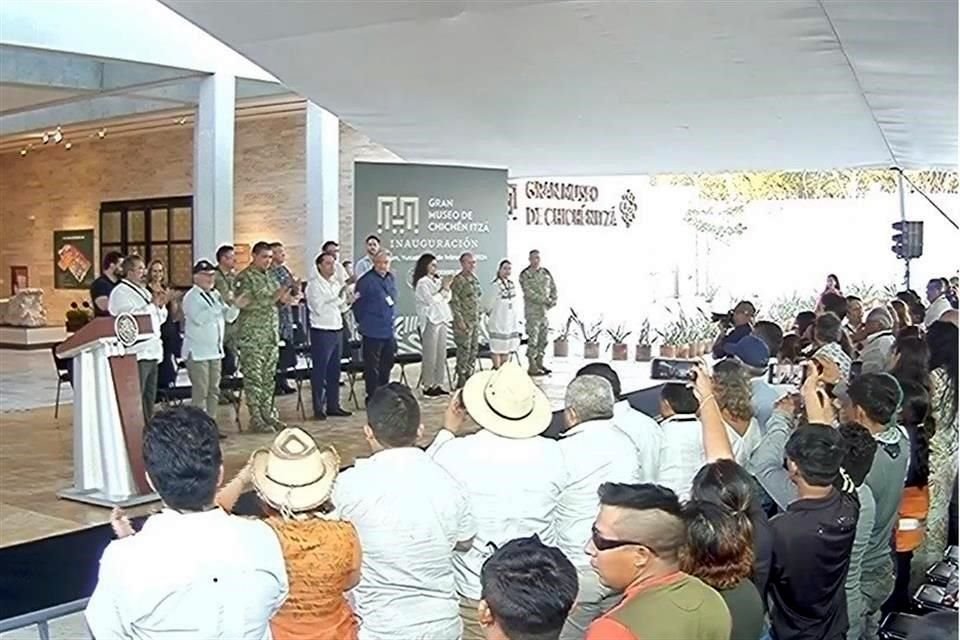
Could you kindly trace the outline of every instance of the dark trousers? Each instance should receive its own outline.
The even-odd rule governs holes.
[[[376,389],[387,384],[394,364],[396,351],[396,340],[392,338],[383,339],[371,338],[364,336],[362,340],[362,353],[364,369],[364,377],[366,392],[366,400],[370,398]]]
[[[312,366],[311,371],[312,402],[314,415],[332,412],[340,409],[339,394],[339,381],[341,368],[342,340],[342,330],[330,330],[310,329]]]
[[[157,392],[159,364],[156,360],[138,360],[138,367],[141,395],[143,416],[145,424],[148,423],[153,416]]]

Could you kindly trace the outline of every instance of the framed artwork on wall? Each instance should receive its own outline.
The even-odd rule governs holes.
[[[10,269],[11,295],[16,295],[19,290],[29,288],[29,271],[27,266],[11,266]]]
[[[92,284],[96,276],[96,272],[94,256],[94,229],[85,229],[81,230],[57,230],[53,232],[54,289],[88,289]]]

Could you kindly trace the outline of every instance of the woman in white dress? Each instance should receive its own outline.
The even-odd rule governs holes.
[[[497,369],[508,360],[511,354],[517,351],[520,345],[520,334],[519,330],[517,288],[511,280],[512,266],[508,260],[502,260],[498,268],[497,277],[483,298],[482,305],[483,310],[488,316],[487,324],[493,367]]]
[[[421,256],[416,263],[413,276],[413,284],[415,291],[415,306],[422,339],[422,376],[423,392],[425,396],[442,396],[448,393],[442,386],[445,374],[447,357],[447,328],[452,319],[452,313],[448,304],[451,296],[449,279],[442,279],[437,272],[437,262],[435,256],[429,253]]]

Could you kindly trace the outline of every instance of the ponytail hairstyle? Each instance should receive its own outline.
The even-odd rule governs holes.
[[[905,485],[909,487],[922,487],[927,485],[929,478],[929,443],[934,433],[935,425],[931,410],[929,393],[922,385],[916,382],[902,382],[903,398],[902,407],[899,417],[900,423],[907,431],[910,439],[911,459]]]
[[[716,503],[692,499],[683,507],[683,514],[686,525],[686,540],[680,552],[680,565],[682,570],[701,579],[705,583],[717,590],[730,589],[753,574],[754,553],[750,520],[745,512],[736,512]]]

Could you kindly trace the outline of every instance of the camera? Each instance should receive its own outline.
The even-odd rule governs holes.
[[[717,313],[715,312],[711,313],[711,322],[718,323],[724,325],[732,325],[734,321],[733,316],[734,314],[732,310],[725,313]]]

